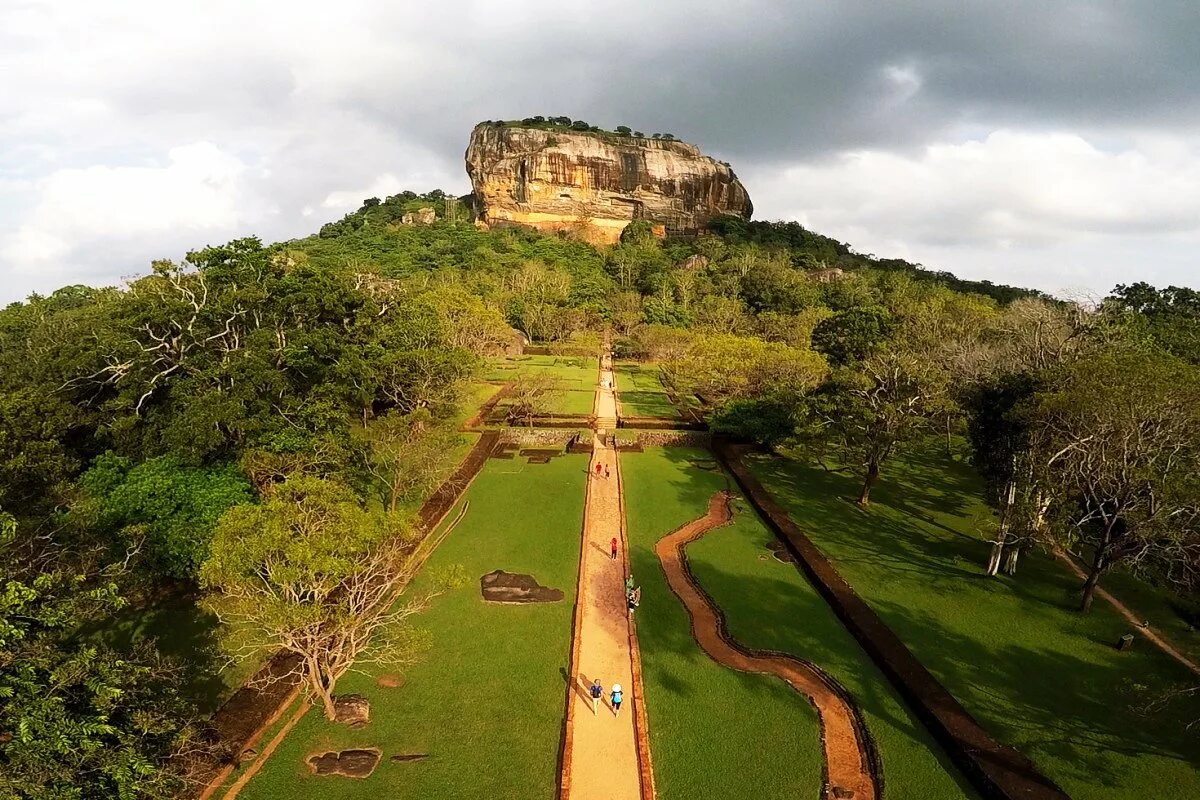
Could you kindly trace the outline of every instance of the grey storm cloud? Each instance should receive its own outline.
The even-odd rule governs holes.
[[[1188,2],[1056,3],[867,2],[494,2],[293,4],[285,15],[273,3],[219,2],[195,8],[135,0],[119,8],[79,2],[18,0],[0,9],[0,68],[12,90],[0,98],[0,271],[5,299],[75,280],[107,281],[139,271],[152,257],[177,257],[189,248],[252,232],[271,239],[304,235],[348,210],[356,193],[430,189],[467,190],[461,159],[470,127],[481,119],[563,114],[603,125],[673,133],[734,164],[764,218],[794,218],[870,252],[906,257],[974,277],[1016,280],[1042,254],[1055,263],[1032,273],[1042,289],[1078,282],[1100,288],[1121,265],[1079,266],[1144,242],[1164,267],[1145,276],[1163,283],[1199,281],[1180,254],[1197,243],[1200,214],[1200,9]]]

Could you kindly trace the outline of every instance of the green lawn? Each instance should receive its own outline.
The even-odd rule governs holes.
[[[990,579],[980,575],[987,548],[973,532],[973,521],[985,514],[979,481],[966,465],[945,455],[944,446],[932,443],[888,464],[867,513],[844,499],[856,495],[859,479],[788,460],[753,457],[750,462],[760,478],[851,583],[937,677],[992,734],[1026,753],[1076,800],[1132,800],[1151,796],[1164,800],[1200,797],[1200,737],[1184,725],[1200,716],[1200,698],[1153,715],[1139,714],[1133,706],[1171,686],[1196,683],[1195,677],[1143,641],[1121,654],[1111,646],[1130,627],[1100,601],[1088,617],[1074,612],[1079,582],[1049,556],[1036,554],[1023,558],[1018,577]]]
[[[656,788],[662,800],[699,797],[816,798],[821,784],[822,763],[817,720],[807,701],[778,679],[733,671],[712,661],[695,643],[686,611],[667,584],[652,548],[658,539],[684,523],[703,514],[712,493],[725,485],[719,475],[692,468],[686,459],[705,457],[699,450],[649,448],[646,452],[620,455],[632,570],[643,591],[637,624]]]
[[[665,419],[677,419],[680,415],[667,396],[666,391],[659,378],[659,365],[651,363],[619,362],[614,365],[615,379],[622,416],[633,417],[647,417]]]
[[[432,634],[433,648],[423,662],[402,670],[405,683],[401,688],[380,688],[376,683],[377,667],[345,677],[338,692],[363,694],[371,700],[371,723],[357,731],[326,722],[317,710],[310,711],[241,794],[241,798],[543,798],[554,797],[565,697],[565,679],[570,647],[572,606],[577,574],[587,456],[575,455],[552,459],[548,464],[530,465],[521,460],[490,460],[463,498],[470,503],[466,516],[434,553],[422,574],[455,564],[464,566],[470,583],[435,600],[418,624]],[[568,599],[557,604],[488,605],[480,598],[478,577],[495,569],[531,573],[541,584],[564,589]],[[310,776],[302,758],[313,751],[377,745],[385,758],[366,780]],[[419,763],[390,763],[390,755],[427,752],[429,759]]]
[[[499,358],[491,359],[485,376],[487,380],[499,381],[510,380],[520,369],[552,374],[560,380],[563,391],[555,397],[549,410],[552,414],[589,416],[593,410],[594,395],[598,377],[598,360],[592,357],[554,356],[540,356],[535,355],[513,358]]]
[[[638,614],[656,778],[663,797],[705,796],[814,797],[820,784],[821,751],[817,721],[804,699],[777,679],[739,674],[712,662],[694,644],[685,612],[666,586],[650,546],[665,533],[703,513],[712,494],[727,485],[721,473],[694,465],[712,457],[707,452],[680,448],[651,448],[644,453],[621,456],[635,573],[644,585],[643,605]],[[971,797],[956,773],[813,588],[792,565],[780,563],[765,548],[772,535],[749,509],[739,501],[734,523],[710,532],[688,548],[688,558],[700,583],[725,613],[731,634],[749,647],[784,651],[813,662],[837,678],[860,704],[883,763],[886,796],[897,800]]]

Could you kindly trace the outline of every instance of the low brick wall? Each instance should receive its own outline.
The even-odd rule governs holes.
[[[668,430],[656,431],[637,431],[635,442],[642,447],[660,446],[665,447],[689,447],[706,448],[710,446],[712,439],[711,433],[704,431],[682,430]]]
[[[583,427],[571,429],[509,428],[500,432],[501,440],[525,446],[552,446],[565,447]]]
[[[745,496],[794,555],[797,563],[842,621],[966,777],[985,800],[1070,800],[1067,794],[1039,770],[1033,762],[1017,750],[995,741],[909,650],[902,641],[840,575],[829,560],[797,526],[745,466],[741,457],[745,449],[719,439],[714,446],[715,453],[738,483]]]

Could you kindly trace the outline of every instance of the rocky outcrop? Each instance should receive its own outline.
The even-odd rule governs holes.
[[[432,225],[436,220],[436,214],[434,208],[424,207],[414,212],[409,212],[402,215],[401,222],[402,225],[418,225],[425,226]]]
[[[591,241],[613,243],[632,220],[648,220],[661,232],[702,230],[713,216],[729,214],[748,219],[753,211],[748,194],[729,166],[701,154],[696,146],[675,140],[639,138],[602,133],[484,123],[474,127],[466,153],[466,165],[472,184],[478,219],[488,225],[520,224],[547,231],[573,230]]]

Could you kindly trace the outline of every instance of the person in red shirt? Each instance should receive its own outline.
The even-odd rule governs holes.
[[[618,541],[616,537],[613,537],[610,542],[610,558],[615,561],[617,557],[618,547]]]

